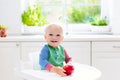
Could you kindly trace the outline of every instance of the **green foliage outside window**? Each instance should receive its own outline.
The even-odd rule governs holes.
[[[85,19],[86,18],[85,11],[84,9],[77,7],[73,7],[69,10],[68,15],[68,20],[69,18],[68,22],[73,23],[83,23],[83,22]]]
[[[91,17],[93,17],[97,15],[100,15],[100,6],[96,5],[98,6],[73,6],[69,8],[68,9],[68,14],[67,12],[68,18],[68,22],[71,23],[88,23]],[[94,0],[87,2],[85,3],[87,4],[94,4],[95,3]],[[77,2],[78,4],[78,0],[76,0]]]

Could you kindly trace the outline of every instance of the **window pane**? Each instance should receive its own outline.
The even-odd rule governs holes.
[[[48,22],[53,23],[53,22],[56,23],[61,23],[62,22],[61,18],[63,15],[63,7],[57,6],[44,6],[43,8],[45,14],[46,14],[48,21]]]
[[[47,18],[48,23],[60,23],[64,24],[65,28],[68,33],[70,32],[74,33],[79,32],[83,32],[90,31],[89,27],[90,27],[88,23],[92,20],[97,16],[104,17],[108,18],[107,12],[104,12],[105,13],[106,13],[104,16],[103,11],[103,8],[101,8],[101,2],[102,4],[101,0],[31,0],[27,1],[25,0],[26,3],[25,3],[24,7],[25,9],[27,5],[28,7],[28,3],[33,4],[33,3],[37,3],[42,9],[41,14],[44,14],[42,15],[46,17],[44,18]],[[25,10],[24,8],[23,10]],[[76,26],[78,27],[75,27]]]
[[[89,22],[90,18],[94,18],[92,17],[97,16],[99,15],[100,17],[100,6],[70,6],[68,7],[67,8],[68,22],[71,23],[85,23]]]

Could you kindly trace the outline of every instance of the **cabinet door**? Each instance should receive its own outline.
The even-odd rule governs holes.
[[[20,48],[19,43],[13,42],[0,42],[0,80],[18,80],[16,76],[15,78],[15,75],[14,70],[16,66],[17,68],[19,64],[20,54]]]
[[[91,62],[90,58],[91,54],[90,56],[90,42],[63,42],[62,44],[63,46],[71,57],[73,58],[71,59],[75,62],[77,62],[81,64],[86,64],[90,65],[90,60]]]
[[[40,52],[41,47],[42,47],[45,42],[22,42],[21,45],[21,58],[24,62],[25,61],[29,60],[29,53],[36,52]]]
[[[93,60],[92,61],[92,65],[98,68],[102,73],[101,79],[99,80],[120,80],[120,42],[93,42],[92,45],[92,54],[93,52],[92,56]]]

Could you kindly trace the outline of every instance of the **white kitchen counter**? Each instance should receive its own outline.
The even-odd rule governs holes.
[[[120,41],[120,35],[66,35],[64,39],[64,41]],[[45,41],[43,36],[39,35],[22,35],[24,36],[19,35],[17,36],[8,36],[5,38],[1,38],[0,36],[0,41]]]
[[[35,70],[31,69],[17,70],[15,71],[17,76],[21,77],[22,79],[29,80],[96,80],[100,78],[102,74],[99,70],[92,66],[90,66],[88,65],[75,63],[73,64],[75,69],[72,75],[64,77],[62,77],[58,75],[55,73],[49,72],[42,70]]]

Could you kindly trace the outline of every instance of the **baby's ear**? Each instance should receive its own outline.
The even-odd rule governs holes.
[[[46,35],[44,33],[44,37],[46,40]]]
[[[62,36],[62,41],[64,38],[64,36]]]

